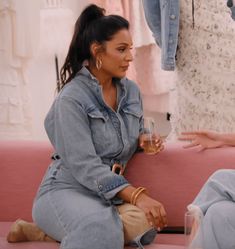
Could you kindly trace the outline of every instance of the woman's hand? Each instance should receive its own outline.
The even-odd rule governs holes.
[[[212,131],[194,131],[190,132],[182,132],[182,134],[179,138],[179,140],[187,141],[191,141],[191,143],[187,145],[184,146],[184,148],[189,148],[193,147],[200,146],[203,150],[206,149],[221,147],[225,144],[224,143],[223,141],[220,133]]]
[[[159,202],[155,200],[143,193],[141,193],[136,202],[136,206],[142,210],[143,210],[150,224],[151,225],[157,229],[159,231],[168,225],[167,224],[166,212],[163,205]]]
[[[154,148],[153,148],[155,152],[155,154],[163,150],[164,148],[163,142],[159,135],[153,134],[155,135],[152,135],[151,139],[151,143],[152,143]],[[150,138],[149,134],[141,134],[139,137],[139,147],[145,150],[145,152],[147,148],[145,147],[149,146],[148,143],[150,142]]]

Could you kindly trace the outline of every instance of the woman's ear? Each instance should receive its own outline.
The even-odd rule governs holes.
[[[102,45],[96,42],[92,43],[90,48],[91,54],[93,58],[96,58],[101,51],[102,51]]]

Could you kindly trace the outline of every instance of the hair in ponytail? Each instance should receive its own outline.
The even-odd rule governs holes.
[[[129,24],[127,20],[122,17],[117,15],[113,15],[105,16],[105,10],[93,4],[92,4],[85,8],[79,17],[75,24],[75,28],[72,40],[63,66],[60,72],[61,84],[61,88],[72,79],[74,78],[76,74],[82,67],[84,60],[89,60],[92,56],[90,51],[90,47],[93,42],[96,42],[100,44],[104,44],[107,41],[111,40],[113,35],[122,29],[129,29]]]

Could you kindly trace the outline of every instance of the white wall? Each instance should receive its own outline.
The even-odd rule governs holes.
[[[82,10],[89,2],[88,0],[36,0],[32,1],[24,0],[7,0],[2,2],[0,13],[0,116],[0,139],[29,139],[42,140],[47,139],[43,124],[45,116],[48,111],[55,96],[56,80],[54,56],[56,52],[58,54],[60,66],[61,66],[68,49],[74,27],[74,23]]]
[[[0,77],[0,139],[23,139],[44,140],[48,139],[44,129],[44,119],[56,95],[56,82],[55,59],[55,54],[57,54],[59,59],[59,69],[64,61],[73,32],[74,27],[74,23],[84,7],[90,3],[96,1],[82,0],[34,0],[34,3],[41,4],[40,17],[40,28],[37,28],[33,22],[33,26],[36,30],[36,34],[40,36],[39,44],[32,59],[25,59],[25,63],[23,67],[24,75],[20,83],[17,81],[18,86],[13,86],[6,80],[1,84],[1,74]],[[166,119],[166,114],[153,112],[149,112],[144,114],[154,116],[157,123],[157,130],[161,135],[166,136],[169,132],[170,128],[170,124]],[[20,102],[13,96],[12,87],[14,87],[17,91]],[[5,71],[1,64],[1,58],[0,61],[0,72]],[[5,101],[7,98],[10,99],[14,98],[12,103]],[[1,36],[0,38],[0,53],[1,51]],[[58,9],[58,3],[62,4]],[[1,21],[0,23],[0,34],[1,32]]]
[[[27,72],[28,76],[28,82],[29,92],[31,96],[32,118],[32,139],[39,140],[43,140],[48,139],[44,129],[44,119],[56,95],[56,79],[54,55],[57,53],[59,60],[59,67],[61,67],[67,52],[74,26],[73,25],[82,10],[90,1],[85,0],[67,0],[62,3],[63,8],[59,10],[57,9],[41,9],[41,33],[40,46],[37,54],[33,60],[29,64]],[[70,15],[73,14],[73,17]]]

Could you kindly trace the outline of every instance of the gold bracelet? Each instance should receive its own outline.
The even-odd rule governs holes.
[[[146,188],[144,188],[142,187],[136,194],[133,200],[133,205],[136,205],[136,202],[141,193],[146,192]]]
[[[142,192],[146,191],[146,188],[142,187],[139,187],[133,191],[131,196],[130,203],[134,205],[136,204],[136,201],[138,197]]]
[[[133,204],[133,201],[134,197],[141,187],[136,188],[133,192],[132,192],[130,200],[130,203]]]

